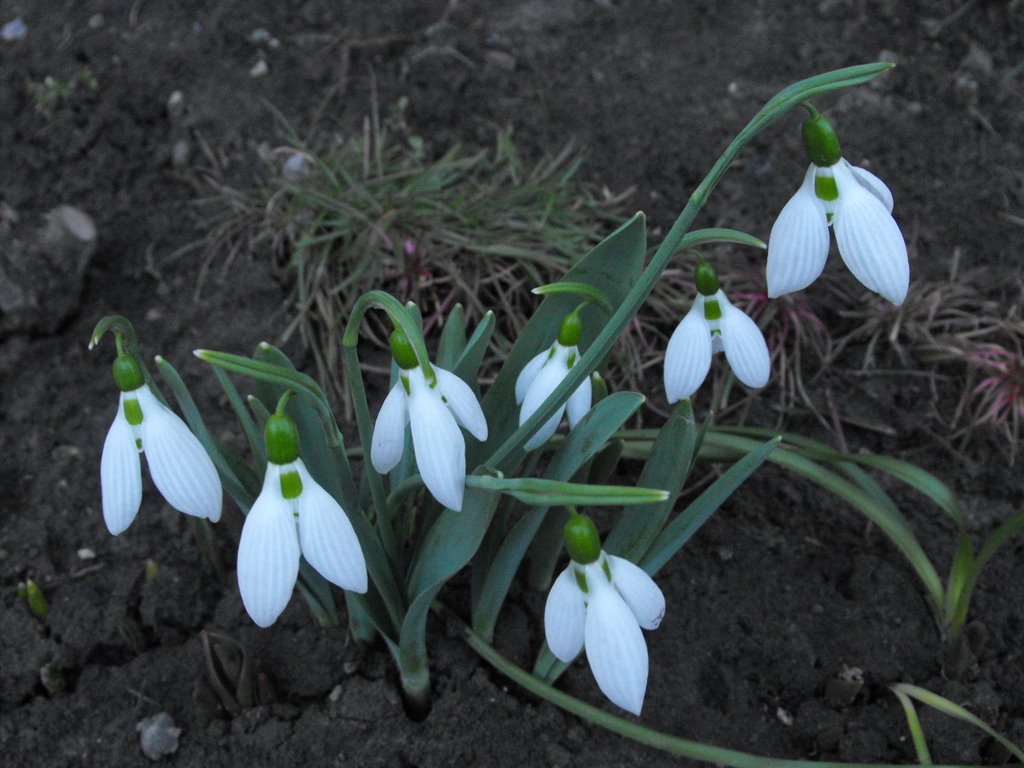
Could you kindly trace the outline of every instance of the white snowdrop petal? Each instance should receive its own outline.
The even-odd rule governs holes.
[[[836,178],[840,194],[840,204],[834,218],[834,227],[841,257],[855,277],[866,287],[898,305],[904,301],[909,285],[909,260],[906,245],[899,227],[884,206],[875,196],[858,183],[849,172],[842,174],[837,172]]]
[[[117,413],[105,439],[101,459],[100,472],[102,505],[104,520],[111,534],[118,535],[129,527],[139,510],[142,493],[140,458],[132,429],[123,415],[124,397],[122,393]]]
[[[549,592],[545,607],[544,619],[545,635],[549,648],[556,658],[567,663],[572,661],[583,648],[586,611],[583,594],[577,584],[570,564],[555,580]]]
[[[587,377],[569,398],[566,409],[570,429],[574,428],[579,422],[590,410],[592,403],[592,383],[590,377]]]
[[[300,459],[295,463],[304,487],[297,501],[299,539],[302,553],[312,567],[329,581],[346,590],[364,594],[367,590],[367,571],[361,547],[349,518],[335,499],[313,479]]]
[[[722,310],[721,327],[721,336],[726,357],[737,378],[748,387],[761,388],[767,384],[771,374],[771,363],[770,354],[764,336],[754,321],[741,310],[731,305],[720,293]]]
[[[198,439],[181,419],[158,400],[144,385],[138,392],[143,421],[139,428],[145,456],[155,485],[169,504],[181,512],[216,522],[220,519],[223,493],[221,483],[214,464]]]
[[[404,452],[405,438],[405,427],[409,420],[407,405],[407,397],[402,384],[399,380],[390,391],[382,405],[375,424],[371,442],[371,463],[378,473],[384,474],[391,471],[400,461]]]
[[[641,713],[648,678],[648,657],[646,645],[640,628],[631,610],[611,585],[606,583],[597,588],[592,583],[585,623],[585,648],[588,661],[599,688],[614,704],[636,715]]]
[[[871,172],[863,168],[855,166],[844,160],[843,161],[852,172],[857,181],[877,198],[885,207],[891,215],[894,205],[894,199],[892,193],[884,182],[877,176]]]
[[[445,399],[449,408],[455,416],[457,423],[467,430],[480,441],[486,441],[488,434],[488,429],[486,419],[479,402],[471,387],[455,374],[434,365],[433,369],[437,377],[438,388]]]
[[[641,568],[628,560],[616,556],[606,555],[613,577],[613,584],[634,615],[641,628],[651,630],[656,629],[662,621],[666,605],[663,593],[651,577]]]
[[[516,403],[521,404],[525,397],[527,392],[537,375],[543,367],[550,354],[550,350],[546,349],[532,358],[524,367],[517,378],[515,391]]]
[[[280,467],[269,463],[262,491],[246,517],[239,544],[237,559],[237,575],[240,592],[246,611],[258,626],[267,627],[274,623],[289,601],[298,574],[300,550],[294,515],[290,505],[282,496],[280,486]]]
[[[422,480],[434,498],[446,507],[457,511],[461,510],[465,485],[465,445],[464,438],[452,414],[443,403],[437,390],[429,388],[418,369],[411,373],[419,373],[418,379],[411,375],[412,390],[408,404],[416,460]]]
[[[773,298],[808,287],[821,274],[828,256],[829,244],[828,224],[824,207],[815,195],[814,184],[814,165],[808,169],[803,183],[798,191],[785,206],[773,226],[769,239],[766,274],[768,296]]]
[[[522,404],[519,420],[520,425],[524,424],[544,402],[557,387],[568,373],[565,350],[557,350],[555,354],[537,374],[527,392]],[[533,435],[524,446],[525,451],[532,450],[544,444],[555,432],[565,410],[564,403]]]
[[[666,350],[664,368],[664,379],[667,397],[670,403],[689,397],[696,392],[706,377],[710,368],[712,355],[712,346],[709,328],[704,317],[704,296],[698,296],[691,308],[672,334]]]

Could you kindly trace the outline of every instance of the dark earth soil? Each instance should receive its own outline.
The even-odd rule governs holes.
[[[45,212],[62,203],[80,207],[96,220],[98,242],[77,300],[65,319],[5,323],[0,343],[0,753],[6,766],[145,766],[136,723],[165,710],[182,730],[178,752],[164,761],[179,766],[675,765],[679,761],[577,721],[516,689],[464,647],[454,626],[432,625],[434,712],[423,723],[405,716],[385,649],[358,649],[341,628],[321,630],[298,598],[270,630],[258,630],[244,613],[232,573],[223,582],[201,563],[186,521],[147,484],[142,510],[128,533],[112,538],[103,526],[97,469],[116,394],[109,372],[112,344],[90,354],[85,349],[93,325],[104,313],[124,313],[136,323],[145,355],[161,354],[179,368],[211,424],[224,433],[234,429],[215,381],[189,353],[198,346],[248,353],[261,340],[275,341],[286,320],[287,275],[239,256],[225,278],[215,267],[196,299],[202,254],[180,249],[203,235],[190,208],[199,193],[188,177],[214,164],[243,185],[258,170],[260,145],[281,143],[281,134],[266,103],[306,130],[327,94],[320,130],[357,131],[369,109],[374,83],[382,106],[409,97],[408,121],[434,152],[457,140],[483,146],[510,123],[528,156],[575,141],[589,153],[584,175],[614,191],[636,185],[630,205],[647,213],[654,233],[667,226],[727,141],[773,92],[807,74],[883,58],[900,66],[873,85],[820,101],[840,127],[847,158],[870,165],[894,190],[897,216],[910,243],[914,280],[947,275],[956,252],[986,296],[1004,305],[1019,301],[1024,173],[1024,5],[1018,0],[822,0],[810,3],[543,0],[461,3],[445,16],[445,4],[384,0],[383,2],[73,2],[0,0],[0,23],[23,15],[29,33],[24,40],[0,43],[0,242],[8,253],[31,242]],[[1024,540],[1001,549],[978,585],[972,653],[943,673],[945,646],[919,585],[897,551],[852,508],[778,472],[763,468],[658,577],[669,601],[664,625],[648,635],[652,668],[643,723],[686,737],[781,758],[914,762],[898,700],[886,686],[899,680],[919,684],[967,706],[1016,742],[1024,741]],[[934,396],[924,380],[910,375],[855,376],[841,361],[826,374],[834,395],[898,429],[898,438],[848,428],[849,447],[903,456],[946,479],[963,501],[970,531],[979,540],[1024,503],[1024,483],[991,438],[977,437],[959,462],[933,438],[960,390],[942,379]],[[730,225],[763,236],[803,175],[796,116],[757,138],[712,198],[698,225]],[[215,629],[240,639],[273,683],[278,702],[231,717],[218,708],[206,686],[199,630]],[[497,647],[527,665],[542,641],[542,598],[518,586],[499,626]],[[944,716],[923,712],[936,762],[998,762],[1006,757],[982,734]],[[926,500],[892,488],[943,573],[954,546],[954,529]],[[25,80],[65,79],[87,66],[97,80],[48,114],[36,110]],[[41,586],[51,606],[45,621],[32,615],[15,587],[27,577]],[[566,674],[564,688],[594,703],[604,701],[582,665]],[[241,523],[232,507],[216,531],[230,563]],[[62,677],[64,690],[50,695],[39,679],[46,664]],[[183,93],[185,114],[173,121],[166,106],[170,94]],[[853,667],[864,675],[861,687],[840,684]],[[72,281],[56,290],[65,301],[78,296]],[[251,40],[264,27],[281,45]]]

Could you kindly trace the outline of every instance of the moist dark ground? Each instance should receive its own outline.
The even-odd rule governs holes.
[[[122,312],[136,322],[145,355],[161,354],[180,368],[209,421],[229,437],[233,428],[215,381],[189,353],[198,346],[245,353],[262,339],[275,340],[286,319],[287,278],[262,261],[237,258],[226,278],[215,268],[199,299],[194,296],[201,255],[177,250],[202,235],[189,208],[198,192],[182,179],[216,159],[228,178],[242,184],[258,168],[258,145],[282,141],[266,102],[306,129],[327,91],[338,86],[342,47],[353,44],[347,78],[323,112],[320,131],[353,131],[369,111],[372,80],[383,106],[407,95],[409,125],[438,152],[455,140],[486,145],[497,126],[511,125],[528,156],[575,141],[588,152],[587,178],[617,191],[635,184],[631,207],[646,210],[656,240],[731,136],[778,88],[815,72],[885,57],[900,66],[877,83],[818,103],[839,123],[848,159],[871,165],[893,188],[916,279],[945,277],[955,251],[989,299],[1018,302],[1024,187],[1021,160],[1024,9],[1020,2],[922,2],[824,0],[810,4],[715,2],[463,2],[438,26],[444,4],[408,2],[0,2],[0,22],[22,14],[30,30],[25,41],[0,43],[0,195],[21,218],[14,233],[29,239],[45,210],[67,202],[93,215],[101,237],[76,310],[52,336],[14,331],[0,343],[2,446],[0,544],[0,752],[8,766],[145,765],[135,725],[164,709],[183,730],[171,765],[666,766],[680,761],[590,727],[515,689],[465,648],[453,627],[431,624],[435,705],[425,723],[406,719],[383,648],[356,649],[342,629],[320,630],[298,598],[272,628],[260,631],[245,617],[231,572],[223,583],[203,566],[184,518],[163,504],[148,482],[140,516],[126,534],[110,537],[100,514],[98,465],[116,396],[109,374],[111,344],[88,354],[87,337],[100,315]],[[669,602],[665,622],[648,637],[652,666],[643,722],[675,734],[776,757],[913,762],[903,715],[887,684],[914,682],[960,702],[1019,742],[1024,741],[1024,543],[1006,545],[983,576],[974,605],[976,653],[958,680],[942,675],[943,642],[916,579],[895,549],[850,507],[776,471],[765,468],[718,513],[658,578]],[[849,445],[908,458],[939,474],[961,495],[971,534],[979,539],[1021,506],[1024,484],[990,439],[978,437],[959,461],[933,439],[956,401],[956,384],[905,375],[855,376],[854,354],[848,369],[839,361],[826,379],[839,403],[899,429],[895,439],[850,427]],[[717,191],[697,224],[734,226],[764,237],[805,169],[794,116],[753,142]],[[204,628],[224,631],[244,642],[275,686],[279,703],[230,717],[209,701],[198,634]],[[498,648],[525,665],[541,643],[542,598],[517,586],[498,630]],[[925,711],[923,719],[937,762],[1001,760],[982,734]],[[892,487],[927,551],[945,573],[955,532],[934,506],[908,491]],[[100,86],[46,116],[34,110],[24,81],[67,77],[87,65]],[[45,622],[32,615],[14,588],[27,577],[38,581],[51,603]],[[603,701],[585,667],[576,665],[561,684],[587,701]],[[228,507],[217,534],[230,563],[241,522]],[[852,666],[863,670],[864,684],[853,698],[829,682]],[[49,662],[62,672],[66,690],[50,696],[39,682],[39,669]],[[186,116],[173,127],[164,104],[175,89],[184,93]],[[177,173],[170,167],[171,146],[188,140],[192,157]],[[261,26],[281,41],[277,49],[248,39]],[[269,71],[259,79],[248,73],[262,56]]]

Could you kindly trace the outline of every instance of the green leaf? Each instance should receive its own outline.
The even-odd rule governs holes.
[[[531,292],[535,295],[541,296],[567,294],[582,297],[606,310],[610,313],[615,309],[607,295],[599,288],[586,282],[562,281],[561,282],[534,287]]]
[[[598,355],[592,355],[588,364],[579,361],[568,374],[577,383],[571,388],[561,385],[539,410],[522,427],[518,425],[518,407],[515,401],[515,384],[520,372],[533,357],[549,347],[556,340],[562,321],[577,305],[576,298],[567,294],[547,295],[520,333],[482,404],[488,420],[490,434],[487,443],[472,452],[472,463],[483,463],[507,473],[521,460],[523,446],[530,437],[570,395],[608,353],[610,346]],[[606,295],[613,305],[620,304],[633,287],[642,266],[646,250],[645,220],[642,214],[637,214],[610,235],[576,263],[561,282],[589,284]],[[605,324],[602,310],[592,305],[582,309],[583,331],[580,348],[587,349],[603,331],[598,332]],[[485,462],[480,461],[479,456],[492,454]]]
[[[487,311],[473,333],[452,369],[454,373],[468,383],[476,393],[479,389],[476,383],[481,363],[488,348],[495,326],[495,314],[491,311]]]
[[[467,488],[462,512],[445,509],[427,535],[409,578],[409,593],[412,599],[401,627],[399,642],[399,664],[404,686],[409,690],[421,689],[429,682],[426,642],[426,623],[431,605],[444,584],[464,567],[477,550],[492,519],[499,496],[479,489]]]
[[[1024,530],[1024,511],[1015,514],[1003,523],[986,539],[978,553],[966,577],[960,577],[963,583],[952,615],[946,618],[951,632],[954,636],[959,632],[966,620],[974,589],[982,571],[996,551],[1011,538]],[[958,564],[954,562],[954,569],[958,569]]]
[[[918,576],[937,611],[941,612],[944,604],[944,590],[938,574],[917,540],[901,518],[892,515],[890,510],[860,487],[800,453],[799,448],[791,449],[784,446],[772,454],[769,461],[804,476],[853,505],[878,526],[904,555]],[[710,455],[739,457],[755,449],[760,444],[749,438],[720,431],[712,431],[707,434],[704,447]]]
[[[989,736],[997,741],[1020,761],[1024,763],[1024,751],[1015,745],[975,715],[964,708],[941,696],[925,689],[907,683],[898,683],[890,686],[893,691],[902,693],[943,713],[967,723],[981,730]]]
[[[895,688],[890,688],[898,698],[905,714],[907,722],[918,759],[919,765],[929,766],[933,764],[922,727],[912,700],[906,693]]]
[[[963,522],[959,501],[949,487],[925,470],[910,463],[890,457],[867,454],[848,454],[837,451],[822,443],[800,435],[789,433],[782,433],[783,441],[800,449],[803,455],[816,461],[826,461],[838,463],[850,462],[878,469],[902,481],[932,500],[942,509],[962,528]],[[768,437],[776,433],[769,430],[739,427],[723,427],[722,431],[753,436]]]
[[[225,371],[215,366],[213,370],[216,377],[224,390],[230,405],[241,425],[251,452],[256,461],[258,470],[261,474],[265,469],[267,461],[264,441],[261,430],[254,421],[249,409]]]
[[[669,496],[665,501],[648,506],[625,509],[603,544],[606,551],[639,563],[665,525],[691,468],[697,442],[697,429],[690,399],[684,399],[674,409],[665,425],[659,430],[638,482],[640,486],[663,488],[669,491]]]
[[[156,361],[157,370],[170,388],[186,421],[214,463],[225,489],[243,510],[248,510],[255,498],[254,494],[243,481],[207,428],[186,386],[175,368],[164,358],[157,356]]]
[[[456,361],[465,348],[467,343],[464,307],[460,304],[455,304],[445,319],[436,357],[437,365],[447,370],[451,370],[455,367]]]
[[[526,504],[545,507],[556,506],[613,506],[659,502],[668,498],[668,492],[660,489],[610,485],[595,485],[553,481],[540,478],[497,478],[482,476],[478,477],[467,477],[467,487],[474,487],[493,492],[507,494]]]
[[[720,476],[662,531],[640,563],[641,567],[651,575],[657,572],[692,536],[736,489],[768,459],[782,440],[779,436],[752,450]]]
[[[496,430],[487,448],[497,445],[485,463],[504,471],[509,461],[516,462],[515,454],[538,427],[544,423],[609,353],[621,334],[648,296],[672,257],[680,247],[690,247],[686,240],[687,232],[709,196],[745,145],[755,136],[792,108],[817,95],[870,81],[892,66],[886,62],[847,68],[825,73],[793,84],[772,98],[731,142],[691,196],[647,266],[635,281],[629,279],[629,292],[621,299],[609,289],[605,289],[617,310],[566,377],[528,421],[510,435],[507,429]],[[632,256],[635,245],[625,236],[638,220],[639,214],[597,246],[591,254],[603,249],[618,250],[622,256]],[[497,390],[496,397],[506,400],[515,377],[529,358],[505,364],[512,382]],[[618,263],[620,270],[625,271],[633,264],[622,259]],[[548,297],[544,302],[557,301],[563,297]],[[574,268],[565,278],[575,280]],[[614,285],[622,286],[622,276]]]
[[[597,403],[569,434],[550,462],[544,475],[551,480],[567,480],[598,453],[615,432],[644,403],[644,398],[637,393],[622,392],[613,394]],[[547,508],[535,508],[526,511],[509,533],[490,562],[478,567],[488,567],[478,599],[473,608],[473,626],[485,637],[491,638],[495,623],[512,581],[532,541],[548,512]]]

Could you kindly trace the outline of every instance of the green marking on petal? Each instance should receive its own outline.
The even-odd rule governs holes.
[[[816,175],[815,180],[815,193],[818,198],[826,202],[830,202],[839,198],[839,192],[834,177]]]
[[[612,582],[612,575],[608,561],[606,559],[601,562],[602,570],[607,578],[609,582]]]
[[[293,469],[281,474],[280,481],[282,496],[286,499],[293,499],[297,498],[301,495],[303,488],[301,479],[297,471]]]
[[[408,376],[400,375],[400,380],[402,384],[404,390],[407,396],[411,394],[411,388]]]
[[[705,301],[704,308],[704,313],[705,319],[709,321],[718,320],[722,317],[722,313],[720,303],[715,299],[709,299]]]
[[[133,426],[139,426],[143,421],[143,414],[140,406],[137,400],[133,398],[125,398],[123,406],[125,417],[129,424]]]
[[[573,572],[578,586],[584,594],[588,594],[589,592],[585,573],[574,568]]]

